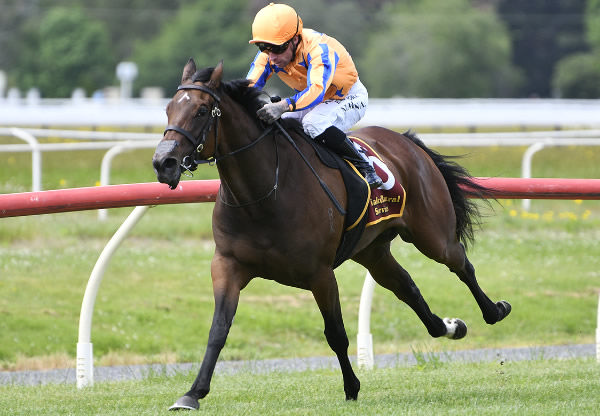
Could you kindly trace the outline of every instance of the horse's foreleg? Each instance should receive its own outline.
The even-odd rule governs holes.
[[[241,290],[246,284],[247,280],[242,284],[232,269],[216,256],[213,260],[211,271],[212,275],[215,304],[213,319],[210,330],[206,351],[197,377],[190,390],[173,405],[169,410],[188,409],[192,410],[199,408],[198,400],[203,398],[209,393],[211,380],[219,354],[225,344],[237,307]]]
[[[348,355],[348,349],[349,343],[343,321],[339,298],[338,286],[334,274],[332,270],[328,270],[316,279],[311,286],[311,290],[323,317],[325,328],[324,333],[329,345],[336,355],[339,361],[343,377],[346,400],[356,400],[360,389],[360,383],[353,370]]]

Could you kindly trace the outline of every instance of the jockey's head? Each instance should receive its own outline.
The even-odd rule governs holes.
[[[252,25],[252,31],[253,37],[249,42],[257,45],[262,52],[266,52],[272,57],[275,55],[282,55],[291,50],[295,50],[296,45],[292,41],[296,35],[300,34],[303,28],[303,24],[302,20],[294,9],[288,5],[271,3],[259,11],[256,15]]]

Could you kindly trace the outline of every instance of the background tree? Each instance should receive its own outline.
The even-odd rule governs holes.
[[[508,96],[517,97],[566,95],[566,91],[581,91],[585,88],[567,88],[565,84],[585,79],[584,83],[593,83],[593,71],[582,70],[594,66],[590,58],[570,55],[585,53],[600,53],[600,0],[321,0],[287,0],[299,11],[306,25],[338,38],[349,50],[372,97],[398,95],[437,97]],[[97,70],[96,74],[84,81],[87,92],[114,84],[115,64],[123,59],[137,61],[140,71],[136,88],[158,85],[171,92],[188,57],[194,56],[201,66],[212,66],[221,59],[225,59],[226,77],[244,77],[257,49],[246,43],[250,37],[252,17],[268,0],[222,0],[218,2],[203,0],[0,0],[0,69],[9,72],[9,86],[24,89],[39,85],[44,78],[43,93],[45,97],[58,96],[55,87],[65,85],[68,90],[77,76],[63,68],[69,65],[85,77]],[[84,27],[59,36],[58,32],[41,34],[42,24],[58,7],[79,12],[84,20],[70,24]],[[82,34],[88,30],[82,22],[92,22],[91,31],[98,30],[97,44]],[[84,41],[88,44],[87,52],[78,54],[80,62],[76,65],[74,55]],[[53,47],[47,34],[62,39]],[[103,48],[107,31],[110,49]],[[564,58],[576,62],[556,64]],[[99,61],[95,55],[105,54]],[[276,78],[269,86],[277,85]]]
[[[69,9],[58,7],[50,10],[35,28],[29,27],[29,37],[27,53],[23,55],[20,65],[25,72],[20,79],[20,86],[24,88],[38,87],[44,97],[69,97],[75,88],[82,88],[89,94],[100,86],[110,85],[114,79],[115,60],[112,54],[108,31],[102,22],[92,20],[79,8]]]
[[[152,39],[138,41],[135,46],[132,60],[138,64],[139,74],[136,84],[138,88],[142,86],[161,86],[168,95],[174,92],[181,77],[182,68],[190,57],[194,58],[199,67],[215,66],[222,58],[227,79],[244,77],[247,73],[251,60],[256,52],[256,47],[249,44],[251,20],[245,2],[234,0],[221,0],[217,2],[210,0],[199,0],[195,2],[183,5],[174,18],[167,20],[163,25],[161,32]]]
[[[600,53],[600,0],[587,0],[585,16],[586,38],[588,44],[593,51]]]
[[[369,45],[360,63],[371,96],[388,97],[397,95],[427,97],[492,97],[509,96],[518,79],[517,71],[510,64],[510,40],[504,28],[492,11],[472,8],[468,0],[447,0],[443,2],[432,0],[424,0],[386,6],[382,11],[377,29],[369,39]]]
[[[565,98],[576,98],[587,99],[600,98],[600,54],[586,53],[574,54],[562,59],[557,65],[553,79],[553,85],[558,96]]]
[[[588,0],[586,8],[585,21],[586,34],[585,38],[590,49],[590,52],[583,52],[570,55],[560,60],[555,68],[552,83],[556,95],[566,98],[600,98],[600,0]]]
[[[35,0],[0,0],[0,70],[5,70],[10,69],[18,65],[20,55],[26,34],[22,29],[35,14]]]
[[[513,48],[513,63],[524,70],[525,81],[519,89],[517,95],[523,97],[535,96],[544,97],[552,97],[551,80],[555,65],[560,59],[570,54],[587,50],[583,35],[583,15],[586,0],[562,0],[558,1],[536,0],[499,0],[498,11],[501,17],[506,23],[511,33]]]

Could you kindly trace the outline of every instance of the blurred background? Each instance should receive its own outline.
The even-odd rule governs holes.
[[[338,38],[349,50],[372,97],[469,98],[565,98],[600,99],[600,0],[289,0],[288,4],[296,8],[307,27],[317,29]],[[179,81],[182,67],[193,56],[200,67],[212,66],[224,59],[227,79],[244,77],[257,49],[246,42],[251,36],[251,23],[256,12],[269,2],[263,0],[14,0],[0,0],[0,96],[7,100],[50,98],[91,98],[99,100],[125,96],[159,98],[172,95]]]

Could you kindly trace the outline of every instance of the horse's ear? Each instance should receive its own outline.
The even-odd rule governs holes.
[[[194,62],[193,58],[190,58],[184,68],[182,76],[181,85],[185,84],[185,80],[186,81],[192,78],[192,77],[196,72],[197,71],[195,62]]]
[[[213,72],[208,83],[208,87],[212,89],[217,89],[220,85],[223,73],[223,61],[221,60],[216,67]]]

